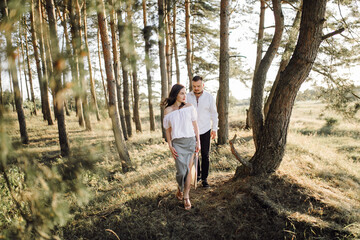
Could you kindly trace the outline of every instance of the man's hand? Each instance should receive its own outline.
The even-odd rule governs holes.
[[[217,132],[213,130],[211,132],[211,139],[215,139],[215,138],[217,134]]]

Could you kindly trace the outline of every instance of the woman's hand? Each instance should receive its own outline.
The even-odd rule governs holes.
[[[197,141],[196,143],[196,147],[195,152],[199,152],[201,148],[200,141]]]
[[[170,145],[169,144],[169,148],[171,152],[174,159],[175,159],[179,156],[178,155],[175,148]]]

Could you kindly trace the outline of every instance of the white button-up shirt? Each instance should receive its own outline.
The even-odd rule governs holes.
[[[211,130],[216,131],[218,130],[218,115],[216,107],[215,99],[214,98],[209,92],[203,91],[202,95],[197,99],[193,91],[187,94],[187,102],[192,104],[195,107],[197,111],[197,121],[199,129],[199,134],[203,134],[207,132],[211,129]]]

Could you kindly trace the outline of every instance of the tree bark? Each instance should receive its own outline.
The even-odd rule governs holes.
[[[321,0],[315,1],[309,0],[304,0],[303,3],[299,37],[293,54],[285,70],[280,74],[280,78],[270,105],[268,113],[264,123],[262,133],[258,140],[258,146],[254,155],[250,161],[253,167],[252,174],[256,175],[272,173],[278,168],[284,155],[288,128],[295,99],[301,85],[306,79],[312,67],[317,55],[322,39],[322,30],[325,19],[326,6],[327,0]],[[237,170],[238,175],[242,172],[243,166]]]
[[[167,98],[168,92],[168,83],[166,71],[165,58],[165,52],[164,39],[165,35],[164,28],[164,0],[158,0],[158,14],[159,18],[158,33],[159,39],[158,37],[159,55],[160,68],[161,78],[161,103]],[[164,110],[164,106],[161,105],[161,119],[162,137],[165,138],[166,134],[165,130],[163,126]]]
[[[260,0],[260,11],[259,26],[257,44],[257,50],[255,68],[254,73],[256,73],[259,66],[260,62],[262,58],[263,43],[264,33],[265,12],[266,8],[265,4],[265,0]]]
[[[220,49],[219,84],[218,103],[217,108],[219,119],[218,144],[222,145],[227,143],[228,137],[228,125],[229,93],[229,20],[230,16],[229,7],[229,0],[221,0],[220,19]]]
[[[22,67],[24,74],[25,82],[25,86],[27,94],[27,100],[30,101],[30,96],[27,83],[27,71],[25,65],[25,59],[24,48],[23,44],[24,46],[22,39],[21,28],[20,26],[23,24],[19,24],[19,29],[20,40],[21,50],[22,62],[20,70]],[[24,36],[26,34],[25,30],[24,32]],[[22,79],[20,82],[22,83]]]
[[[123,81],[123,99],[125,115],[126,128],[128,137],[132,137],[132,130],[131,119],[130,104],[129,85],[128,62],[127,62],[125,50],[124,51],[126,40],[124,34],[124,33],[126,29],[126,24],[123,22],[122,17],[122,13],[120,9],[119,8],[117,13],[118,17],[118,27],[119,37],[120,59],[122,71]]]
[[[97,121],[100,121],[100,116],[97,101],[95,87],[95,85],[92,72],[92,65],[90,57],[88,41],[87,28],[87,17],[86,0],[83,0],[84,16],[84,31],[85,45],[85,49],[87,57],[89,69],[90,85],[91,98],[91,102],[95,111],[97,119]]]
[[[152,100],[152,96],[153,94],[152,89],[151,68],[151,63],[150,54],[151,44],[150,40],[152,28],[151,26],[147,26],[147,19],[146,0],[142,0],[143,12],[143,19],[144,25],[143,34],[145,42],[145,58],[146,72],[147,78],[148,96],[149,116],[150,127],[150,131],[155,131],[155,119]]]
[[[58,129],[60,146],[61,150],[62,157],[70,155],[70,148],[68,140],[65,120],[64,107],[64,102],[65,96],[61,79],[61,74],[65,67],[65,59],[60,55],[58,38],[57,37],[56,21],[55,14],[54,4],[53,0],[46,0],[46,8],[48,17],[50,34],[51,47],[51,51],[53,55],[53,60],[52,64],[53,66],[53,71],[51,76],[51,81],[53,81],[54,85],[55,96],[54,101],[56,102],[54,111],[57,116]]]
[[[261,134],[263,123],[263,95],[266,78],[267,73],[269,69],[277,51],[281,41],[284,25],[284,18],[282,13],[281,4],[281,0],[273,0],[273,7],[275,22],[275,32],[271,43],[265,55],[261,61],[257,70],[254,75],[252,88],[251,93],[250,106],[249,111],[250,121],[253,132],[254,143],[256,148],[258,147],[258,141]]]
[[[110,43],[108,38],[107,21],[106,23],[105,10],[103,0],[97,0],[97,2],[100,7],[97,14],[98,18],[98,23],[102,42],[106,73],[107,77],[107,83],[109,95],[109,113],[111,117],[112,121],[112,125],[116,144],[117,148],[121,161],[123,172],[128,172],[131,168],[131,162],[130,158],[122,132],[121,128],[116,99],[116,85],[115,80],[113,74],[113,68],[111,60],[111,50]]]
[[[31,100],[34,106],[33,113],[35,115],[37,115],[37,111],[36,107],[35,96],[33,87],[32,78],[32,74],[30,64],[30,60],[29,55],[27,35],[26,30],[25,33],[25,46],[27,61],[28,73],[30,86]]]
[[[20,92],[17,73],[15,59],[16,56],[15,49],[12,45],[11,32],[12,25],[13,23],[10,18],[10,15],[6,0],[5,0],[3,12],[5,13],[6,23],[10,25],[9,30],[5,31],[5,33],[7,53],[8,62],[14,89],[14,96],[17,114],[20,131],[21,141],[24,144],[28,144],[29,140],[27,132],[26,123]]]
[[[285,68],[288,64],[290,60],[291,55],[293,52],[294,47],[295,49],[296,39],[298,35],[301,17],[301,5],[300,5],[296,15],[292,26],[289,32],[289,38],[284,51],[276,77],[272,87],[268,98],[264,106],[264,114],[265,118],[266,118],[269,108],[270,105],[274,95],[278,82],[279,81],[281,72],[283,72]]]
[[[176,75],[177,83],[180,84],[180,70],[178,54],[177,48],[176,33],[176,22],[177,12],[176,3],[174,3],[173,16],[173,43],[174,49],[173,47],[175,60],[176,70]]]
[[[41,82],[43,90],[44,98],[44,108],[45,118],[48,122],[48,125],[53,125],[54,123],[51,115],[51,111],[49,99],[48,80],[48,76],[47,71],[48,73],[47,67],[45,53],[46,55],[44,36],[44,26],[42,16],[42,5],[41,0],[38,0],[37,8],[38,12],[39,32],[40,37],[39,37],[41,64],[42,62],[42,82]]]
[[[192,90],[192,80],[193,76],[192,61],[191,53],[192,54],[191,40],[190,23],[190,0],[185,0],[185,30],[186,44],[187,50],[186,54],[187,72],[188,70],[189,88],[191,92]]]
[[[102,82],[103,87],[104,91],[105,102],[107,109],[109,108],[108,103],[107,91],[106,88],[103,74],[101,61],[101,57],[100,40],[100,32],[98,29],[97,34],[98,50],[99,66]]]
[[[171,89],[172,85],[172,51],[171,32],[171,28],[170,7],[170,3],[169,1],[165,1],[166,9],[165,25],[166,25],[165,31],[166,39],[165,50],[166,54],[166,65],[167,73],[168,85],[168,89]]]
[[[125,116],[122,103],[123,101],[121,90],[120,68],[118,52],[117,39],[116,30],[116,26],[114,26],[118,23],[116,21],[115,4],[113,0],[112,3],[113,8],[111,9],[110,16],[110,25],[112,40],[112,49],[113,57],[114,75],[116,83],[117,91],[116,90],[117,95],[118,107],[122,129],[123,135],[125,140],[128,140],[127,133],[125,120]]]

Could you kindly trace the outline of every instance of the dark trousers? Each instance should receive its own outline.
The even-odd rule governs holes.
[[[198,177],[199,179],[200,175],[202,180],[206,180],[208,176],[209,170],[209,160],[210,142],[211,130],[209,130],[209,131],[205,133],[200,135],[201,153],[201,162],[199,159],[198,166]]]

